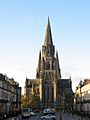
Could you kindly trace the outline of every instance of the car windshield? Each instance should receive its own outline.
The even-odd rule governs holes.
[[[23,112],[28,112],[30,110],[28,109],[23,109]]]

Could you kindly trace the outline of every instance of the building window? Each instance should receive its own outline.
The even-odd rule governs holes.
[[[39,94],[39,88],[37,88],[37,94]]]
[[[46,63],[46,70],[49,70],[50,68],[50,64],[48,60]]]
[[[30,79],[28,82],[28,85],[30,85]]]
[[[0,87],[2,87],[2,81],[0,81]]]
[[[90,90],[88,90],[88,94],[90,94]]]

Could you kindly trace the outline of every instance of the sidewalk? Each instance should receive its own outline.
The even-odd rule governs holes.
[[[19,120],[22,120],[22,115],[20,115],[22,114],[18,115]]]
[[[90,118],[86,117],[82,117],[77,115],[73,115],[73,117],[77,120],[90,120]]]
[[[75,114],[74,115],[67,113],[62,113],[62,119],[60,119],[60,115],[58,120],[90,120],[90,118],[86,117],[83,117],[83,115],[81,119],[81,116]]]

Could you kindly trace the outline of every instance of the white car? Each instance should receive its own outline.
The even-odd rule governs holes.
[[[44,115],[39,118],[42,120],[56,120],[56,117],[54,115],[48,114],[49,115]]]
[[[54,110],[53,110],[49,108],[48,109],[44,109],[43,114],[43,115],[52,114],[53,115],[55,113]]]
[[[31,111],[30,116],[36,116],[36,113],[35,113]]]
[[[22,117],[30,117],[31,112],[30,108],[23,108],[22,111]]]
[[[49,107],[48,109],[44,109],[43,114],[45,114],[49,112],[50,111]]]

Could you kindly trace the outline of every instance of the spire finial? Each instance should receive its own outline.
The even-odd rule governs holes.
[[[48,25],[50,28],[50,23],[49,16],[48,17]]]

